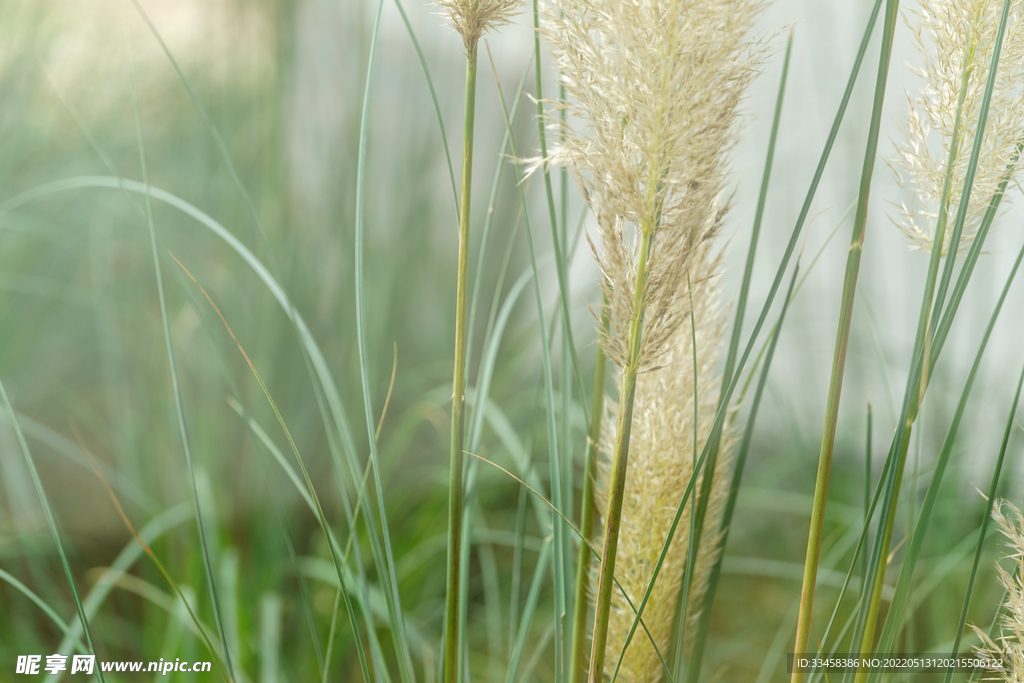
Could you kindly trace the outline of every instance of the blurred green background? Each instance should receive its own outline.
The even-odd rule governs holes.
[[[38,465],[83,595],[132,540],[73,434],[99,461],[137,528],[163,514],[169,526],[152,547],[212,625],[162,323],[144,199],[96,176],[142,180],[141,136],[149,183],[208,214],[257,256],[280,282],[307,323],[336,381],[361,462],[368,451],[355,326],[354,225],[359,125],[376,3],[365,0],[143,1],[145,16],[131,2],[6,0],[0,10],[0,372]],[[238,680],[309,681],[319,679],[322,647],[335,612],[335,581],[322,532],[294,486],[236,411],[233,397],[280,448],[286,439],[258,384],[212,308],[167,252],[171,252],[209,293],[266,383],[302,453],[339,538],[346,539],[339,485],[354,499],[359,487],[338,475],[308,367],[288,315],[237,251],[183,212],[157,200],[154,209],[170,326],[201,505]],[[387,406],[380,433],[385,505],[417,669],[432,680],[443,614],[447,459],[457,245],[455,204],[437,117],[409,29],[415,32],[430,70],[453,159],[458,163],[463,69],[462,43],[430,4],[404,0],[408,28],[393,0],[385,0],[371,104],[365,198],[366,336],[373,425]],[[772,372],[714,612],[706,672],[736,681],[781,674],[793,627],[849,222],[825,250],[793,305]],[[491,317],[511,290],[521,294],[499,344],[480,453],[513,470],[518,458],[546,461],[536,312],[529,291],[512,285],[530,266],[510,161],[500,156],[504,125],[494,84],[496,74],[510,102],[533,53],[526,15],[486,41],[496,67],[481,59],[471,276],[480,282],[472,339],[472,386]],[[838,587],[863,512],[865,403],[875,405],[875,476],[894,427],[926,258],[909,250],[887,216],[900,193],[880,162],[858,299],[827,523],[823,596]],[[925,549],[905,650],[933,649],[951,640],[985,503],[975,490],[986,486],[1013,390],[1024,320],[1013,292],[982,371]],[[796,22],[793,67],[747,329],[760,308],[834,112],[868,10],[855,3],[779,0],[761,19],[768,33]],[[505,677],[502,661],[544,534],[519,485],[501,472],[481,467],[470,581],[470,650],[481,681]],[[156,567],[143,557],[115,587],[92,623],[102,659],[209,658]],[[1010,209],[970,290],[926,407],[904,488],[910,511],[921,496],[983,326],[1007,271],[1021,213]],[[0,566],[73,624],[75,608],[11,424],[0,420]],[[749,95],[744,136],[734,152],[736,203],[727,232],[724,291],[735,293],[756,196],[782,53],[777,51]],[[821,247],[854,198],[870,102],[870,79],[862,78],[812,213],[804,262]],[[55,652],[63,634],[50,618],[9,582],[0,582],[0,680],[12,680],[17,654]],[[575,330],[583,368],[592,367],[597,274],[585,239],[579,240],[571,270]],[[900,26],[880,156],[890,157],[911,76],[901,65],[914,55]],[[970,618],[987,627],[1000,594],[990,560],[1000,549],[990,540]],[[551,680],[546,633],[552,602],[542,597],[528,651],[535,661],[525,680]],[[342,618],[331,656],[330,680],[360,680],[350,632]],[[514,123],[520,155],[536,154],[535,111],[524,95]],[[526,184],[534,236],[542,256],[551,250],[539,188]],[[558,288],[549,260],[541,260],[546,323],[551,328]],[[1019,502],[1021,474],[1014,440],[1003,491]],[[575,395],[573,441],[582,473],[583,418]],[[569,181],[569,228],[580,222],[583,204]],[[516,525],[526,530],[522,556],[516,555]],[[486,246],[479,227],[492,220]],[[487,195],[501,167],[492,206]],[[370,553],[364,529],[356,546]]]

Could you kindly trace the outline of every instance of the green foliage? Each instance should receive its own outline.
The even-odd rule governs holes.
[[[599,243],[594,218],[566,172],[541,163],[529,174],[525,157],[559,155],[562,124],[550,100],[560,86],[543,42],[539,5],[491,2],[493,25],[469,54],[474,123],[464,129],[466,174],[447,134],[465,124],[466,48],[428,4],[380,0],[56,3],[15,0],[0,7],[0,421],[0,681],[11,678],[19,654],[97,654],[101,661],[183,659],[215,662],[211,681],[580,681],[589,653],[604,523],[593,501],[619,398],[614,366],[597,337],[609,314],[583,234]],[[986,501],[963,478],[1019,505],[1018,345],[1012,344],[1020,235],[1003,254],[985,241],[1004,217],[1003,193],[1014,184],[1020,145],[992,174],[980,133],[1001,82],[990,68],[977,91],[970,150],[959,147],[960,113],[948,154],[969,180],[945,183],[952,240],[970,231],[970,248],[893,255],[914,277],[873,283],[891,225],[878,205],[901,200],[874,172],[901,98],[882,94],[907,44],[891,1],[855,10],[857,50],[836,62],[836,85],[817,94],[830,120],[812,121],[797,63],[811,59],[813,26],[796,25],[783,52],[774,10],[760,20],[772,52],[756,102],[775,116],[730,152],[740,179],[748,166],[764,174],[730,185],[721,291],[736,297],[716,414],[693,416],[694,475],[675,493],[673,530],[686,528],[691,561],[703,541],[721,548],[704,598],[680,601],[669,648],[656,649],[663,681],[782,680],[798,624],[807,623],[808,650],[933,651],[978,644],[970,626],[992,624],[1000,601]],[[859,193],[853,240],[868,276],[839,303],[845,250],[813,220],[839,186],[843,207]],[[835,452],[815,495],[815,462],[829,367],[798,372],[830,347],[839,310],[848,397],[840,411],[836,373],[828,415]],[[712,495],[696,473],[713,467],[730,429],[739,448],[720,526],[711,533],[685,513]],[[883,7],[888,29],[874,100],[859,80]],[[810,605],[798,610],[811,510],[820,516]],[[644,592],[627,596],[632,639],[651,639],[645,617],[654,579]],[[870,409],[866,454],[862,396],[904,383],[903,404]],[[459,485],[454,586],[446,588],[449,492]],[[461,415],[452,424],[453,362],[466,394]],[[700,365],[697,324],[687,313],[691,369]],[[443,669],[445,622],[459,629],[447,652],[457,671]],[[971,196],[977,165],[986,167],[986,196]],[[896,433],[880,468],[871,448]],[[464,26],[475,27],[464,3],[451,1]],[[703,448],[696,441],[700,421],[714,425]],[[623,660],[624,649],[606,652],[610,670]],[[990,54],[997,65],[1007,14]],[[838,229],[846,219],[833,210],[822,220]],[[466,331],[463,351],[454,346],[456,324]],[[813,258],[799,258],[803,243],[820,247]],[[999,270],[998,285],[979,285],[991,269]],[[689,561],[681,583],[701,581]],[[661,538],[656,577],[670,546]],[[460,264],[458,227],[468,228]]]

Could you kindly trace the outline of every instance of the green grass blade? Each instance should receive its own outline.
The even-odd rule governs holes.
[[[904,402],[890,454],[897,459],[897,464],[890,474],[883,511],[884,528],[877,536],[869,570],[874,586],[870,594],[870,601],[863,607],[857,634],[861,636],[861,653],[870,654],[879,610],[880,594],[885,568],[883,558],[888,555],[898,498],[912,426],[928,383],[930,370],[934,365],[941,347],[937,348],[929,337],[930,328],[929,319],[936,319],[938,309],[932,303],[932,294],[937,272],[943,237],[941,230],[937,230],[934,238],[926,285],[922,302],[911,368],[905,393]],[[982,137],[994,87],[994,74],[997,68],[1011,0],[1005,0],[990,69],[990,74],[980,106],[976,137]],[[976,169],[980,155],[980,145],[975,144],[968,167]],[[865,680],[868,671],[862,669],[855,680],[859,683]],[[959,208],[966,211],[966,205]]]
[[[552,545],[551,540],[546,540],[543,546],[535,568],[534,575],[529,591],[509,661],[509,665],[504,683],[515,683],[524,652],[532,621],[536,608],[544,577],[546,576]]]
[[[16,417],[22,430],[27,437],[45,446],[74,464],[92,473],[90,463],[78,446],[56,431],[20,412],[16,412]],[[156,501],[145,492],[122,472],[104,463],[96,462],[97,465],[105,477],[118,492],[147,513],[154,513],[158,508]],[[0,421],[8,425],[7,414],[0,414]]]
[[[877,151],[884,100],[899,4],[899,0],[888,0],[867,143],[862,167],[858,203],[844,279],[840,313],[821,444],[807,546],[800,607],[794,649],[797,656],[806,651],[813,613],[813,604],[832,457],[835,443],[837,425],[854,304],[867,221],[870,191]],[[800,667],[794,667],[791,683],[801,683],[804,674]]]
[[[543,105],[542,84],[543,80],[540,39],[539,0],[533,0],[534,57],[538,136],[542,161],[539,169],[543,177],[558,278],[564,329],[568,339],[568,346],[581,398],[581,406],[584,412],[584,422],[588,424],[590,420],[585,403],[586,394],[572,330],[572,326],[568,298],[569,294],[568,275],[568,255],[559,237],[558,222],[551,179],[547,164],[548,152],[545,124],[546,118]],[[562,646],[557,628],[555,635],[556,648],[560,650]],[[563,667],[555,666],[559,676],[564,675]],[[569,579],[566,576],[563,580],[567,583]]]
[[[962,608],[953,645],[949,652],[958,653],[966,623],[969,608],[988,527],[991,520],[990,509],[996,499],[1000,477],[1009,440],[1013,428],[1022,388],[1024,384],[1024,367],[1021,373],[1008,417],[1006,426],[986,499],[985,511],[982,516],[978,540]],[[950,668],[944,679],[945,683],[949,683],[952,679],[952,672]]]
[[[681,679],[684,656],[684,648],[689,602],[689,596],[692,584],[693,568],[697,558],[699,549],[700,533],[697,527],[703,525],[703,516],[691,515],[688,545],[682,586],[678,600],[678,605],[675,617],[676,633],[673,672],[673,678]],[[699,448],[699,389],[698,384],[699,370],[697,354],[697,342],[692,291],[692,284],[687,273],[687,281],[690,312],[692,367],[694,382],[693,400],[694,408],[692,431],[693,438],[692,453],[692,465],[695,471],[696,460]],[[713,477],[713,458],[709,457],[705,472],[708,473],[704,479],[709,482]],[[713,448],[712,455],[716,452]]]
[[[535,301],[539,324],[542,368],[547,415],[551,502],[556,511],[562,512],[561,462],[559,458],[559,446],[553,385],[553,376],[540,285],[539,273],[524,189],[521,183],[517,183],[520,199],[523,206],[523,217],[533,278]],[[563,525],[560,520],[554,518],[552,528],[553,532],[554,556],[552,564],[554,575],[555,622],[555,664],[556,678],[560,678],[565,667],[565,631],[566,603],[565,594],[567,590],[565,562],[567,545]],[[509,137],[510,146],[514,156],[518,157],[514,140],[509,113],[500,84],[492,64],[492,69],[495,73],[495,79]],[[560,255],[556,252],[556,269]]]
[[[242,405],[242,395],[228,368],[223,354],[216,344],[212,326],[180,272],[177,272],[178,280],[192,307],[199,319],[216,357],[222,376],[228,385],[231,399],[229,403],[244,421],[250,436],[260,455],[260,464],[264,474],[275,517],[280,527],[291,565],[297,579],[301,602],[310,632],[319,668],[322,674],[326,671],[324,654],[314,609],[308,590],[306,581],[301,571],[293,538],[286,521],[284,509],[273,484],[274,480],[268,466],[268,449],[265,444],[269,439],[264,432],[262,441],[256,431],[260,426],[249,417]],[[308,495],[289,466],[286,470],[293,478],[293,482],[300,493]],[[279,459],[283,461],[283,457],[275,447]]]
[[[711,570],[699,624],[694,643],[692,656],[687,668],[686,682],[695,683],[699,678],[703,655],[710,625],[711,609],[713,605],[719,579],[732,520],[742,481],[742,477],[752,440],[756,419],[777,344],[794,290],[800,268],[798,261],[795,265],[787,293],[777,322],[774,328],[753,398],[749,415],[735,463],[731,483],[719,526],[718,558]]]
[[[86,595],[82,603],[85,614],[90,618],[97,613],[114,586],[114,582],[106,580],[108,573],[115,576],[125,572],[141,557],[144,551],[142,546],[133,538],[125,546]],[[187,503],[180,503],[157,515],[139,530],[139,536],[146,544],[152,544],[167,531],[191,518],[192,514]],[[64,654],[80,643],[82,624],[80,619],[68,624],[69,630],[55,651]],[[56,683],[60,675],[50,674],[44,683]]]
[[[204,125],[208,130],[221,157],[224,162],[235,185],[242,197],[247,210],[255,227],[263,249],[271,265],[271,271],[277,274],[278,270],[255,205],[244,185],[233,162],[223,138],[210,117],[199,96],[148,14],[138,0],[131,0],[133,5],[156,40],[194,104]]]
[[[456,211],[458,216],[459,204],[458,192],[444,123],[438,99],[428,65],[424,54],[403,6],[400,0],[395,0],[395,4],[400,14],[403,23],[412,43],[427,84],[439,131],[453,193]]]
[[[49,604],[14,576],[0,568],[0,578],[26,597],[37,606],[66,636],[71,638],[73,647],[82,654],[89,654],[90,651],[77,635],[72,634],[71,628]]]
[[[740,342],[743,318],[745,313],[761,226],[766,205],[778,134],[793,45],[793,29],[791,29],[787,40],[770,132],[768,146],[749,245],[737,301],[736,310],[724,369],[721,393],[723,393],[730,383]]]
[[[1024,143],[1018,143],[1014,153],[1004,172],[997,190],[990,200],[988,208],[981,222],[953,289],[947,306],[942,312],[941,321],[934,333],[932,358],[931,363],[933,368],[951,327],[952,323],[980,255],[989,230],[998,212],[999,207],[1019,158],[1024,147]]]
[[[220,602],[218,595],[212,562],[209,551],[209,545],[203,520],[193,458],[173,346],[171,338],[169,318],[160,262],[160,254],[151,197],[148,191],[148,169],[138,96],[133,68],[132,73],[132,88],[138,146],[142,173],[142,183],[147,189],[145,196],[145,205],[163,327],[165,347],[169,363],[179,431],[191,485],[202,558],[215,619],[223,651],[224,662],[230,679],[234,680],[235,676]]]
[[[731,380],[739,345],[762,221],[766,204],[788,74],[793,43],[793,30],[791,29],[787,42],[769,137],[769,142],[748,250],[738,297],[737,306],[719,396],[723,396]],[[712,477],[706,477],[702,487],[697,513],[694,517],[691,534],[692,546],[698,548],[703,528],[703,521],[711,493]],[[700,621],[692,655],[693,660],[688,669],[687,681],[694,683],[699,675],[700,663],[707,634],[702,632],[707,627],[709,617],[702,616]],[[714,585],[717,580],[713,578],[701,605],[702,615],[709,615],[714,595]],[[720,443],[714,443],[706,467],[707,472],[714,472]],[[677,620],[680,625],[677,647],[677,658],[682,645],[685,619]],[[681,596],[684,608],[689,594],[690,580],[686,578]],[[791,290],[784,305],[788,305],[788,299],[792,294]],[[691,565],[688,558],[687,569]]]
[[[985,350],[1003,304],[1024,256],[1024,248],[1022,248],[1009,275],[987,326],[939,454],[927,492],[905,553],[904,559],[876,651],[882,653],[888,652],[894,641],[901,623],[915,568],[942,480],[947,467],[973,384]]]
[[[498,158],[488,200],[488,206],[482,230],[472,294],[469,307],[467,331],[471,334],[475,327],[475,320],[479,295],[484,273],[486,272],[484,259],[491,232],[499,186],[507,160],[506,155],[508,147],[510,132],[506,129],[499,151]],[[529,72],[529,65],[527,65],[516,91],[511,107],[510,115],[514,120]],[[517,204],[517,213],[513,223],[514,227],[513,236],[517,232],[520,207]],[[475,419],[477,409],[475,405],[472,414],[472,419]],[[505,264],[509,258],[510,254],[507,250]],[[467,364],[472,353],[467,353]],[[489,335],[485,333],[485,344]],[[503,265],[502,274],[507,266]],[[491,313],[493,314],[494,308],[493,303]],[[499,292],[495,291],[495,299]],[[470,450],[474,450],[475,446],[471,446]],[[512,242],[510,237],[509,248]]]
[[[383,4],[383,0],[378,0],[374,22],[363,100],[360,127],[356,182],[355,239],[355,286],[357,337],[360,373],[368,440],[370,449],[370,460],[373,464],[373,476],[386,563],[382,570],[386,572],[386,578],[381,577],[386,588],[387,604],[402,683],[411,683],[415,681],[399,594],[385,509],[379,457],[374,425],[374,413],[369,384],[369,371],[367,353],[364,290],[364,194],[370,103]]]

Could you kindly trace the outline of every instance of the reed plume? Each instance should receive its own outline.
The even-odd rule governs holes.
[[[461,36],[468,52],[474,50],[480,38],[486,31],[509,23],[520,5],[520,0],[437,0],[437,4],[452,26]]]
[[[667,345],[660,368],[638,376],[632,434],[621,516],[618,559],[614,575],[634,606],[639,605],[668,535],[680,496],[693,472],[693,466],[712,430],[718,405],[718,364],[727,321],[727,309],[720,302],[716,278],[720,259],[705,248],[694,273],[692,319],[679,326]],[[690,497],[643,616],[651,636],[661,652],[667,655],[677,603],[684,579],[695,498]],[[729,483],[733,439],[727,433],[722,439],[691,582],[689,605],[700,605],[716,555],[720,522]],[[662,679],[663,668],[650,639],[640,636],[631,640],[618,675],[627,682],[654,683]],[[619,591],[614,592],[609,627],[609,656],[605,673],[611,674],[636,614]],[[614,429],[605,430],[604,453],[614,452]],[[692,626],[700,613],[691,609],[687,614],[687,626]],[[601,474],[605,480],[610,474],[610,462],[605,462]],[[698,489],[704,475],[699,474],[694,490]],[[696,364],[692,338],[696,338]]]
[[[1006,597],[1002,607],[1002,616],[1000,620],[1000,635],[994,639],[975,626],[971,626],[983,642],[977,653],[983,658],[1001,660],[1009,666],[999,674],[997,679],[1011,683],[1024,683],[1024,582],[1024,516],[1019,509],[1006,501],[997,501],[992,510],[992,517],[1006,538],[1009,551],[1007,558],[1013,561],[1012,574],[996,563],[1000,583],[1006,590]],[[1009,510],[1009,516],[1003,515],[1003,507]]]
[[[920,0],[920,9],[914,13],[916,21],[908,19],[918,48],[923,57],[923,66],[913,70],[924,81],[916,96],[908,95],[909,107],[903,127],[904,138],[892,167],[899,185],[909,185],[910,199],[900,204],[898,224],[917,248],[931,251],[937,229],[942,230],[942,256],[948,252],[951,231],[947,229],[948,217],[956,216],[961,200],[1003,6],[1002,0]],[[980,155],[958,250],[971,242],[1007,167],[1024,132],[1024,92],[1019,85],[1024,81],[1024,0],[1012,1]],[[946,206],[941,206],[948,169],[952,168]]]
[[[631,0],[623,3],[604,0],[552,0],[543,30],[553,50],[568,99],[557,106],[566,108],[575,126],[563,129],[555,119],[551,130],[561,140],[548,161],[567,166],[574,174],[598,222],[601,243],[597,251],[612,314],[603,339],[608,351],[621,367],[626,364],[629,323],[636,313],[633,293],[639,264],[638,239],[645,232],[658,232],[647,262],[643,304],[647,313],[640,362],[641,368],[652,368],[676,327],[687,317],[684,290],[686,266],[703,241],[713,238],[721,224],[710,210],[721,195],[728,175],[724,158],[736,139],[735,111],[760,60],[762,44],[747,38],[763,4],[762,0]]]
[[[612,589],[627,481],[630,436],[640,375],[644,448],[654,448],[652,420],[660,420],[660,429],[679,428],[679,414],[654,415],[659,374],[644,375],[665,366],[690,376],[690,380],[671,378],[673,384],[699,381],[680,365],[677,346],[690,311],[687,281],[709,272],[709,245],[720,229],[729,204],[722,199],[727,178],[726,156],[736,138],[734,123],[741,98],[760,61],[763,43],[748,39],[763,0],[551,0],[542,30],[550,43],[567,97],[555,108],[568,110],[570,127],[553,120],[552,129],[561,142],[544,163],[562,164],[572,171],[597,221],[600,243],[593,248],[601,269],[608,316],[600,331],[605,353],[621,368],[618,420],[607,473],[604,545],[597,592],[590,679],[594,683],[602,676],[611,615]],[[680,493],[684,482],[668,476],[657,498],[662,506]],[[667,538],[648,535],[643,551],[630,539],[628,553],[657,553]],[[640,482],[649,474],[641,471],[629,481]],[[647,523],[629,516],[626,523]]]

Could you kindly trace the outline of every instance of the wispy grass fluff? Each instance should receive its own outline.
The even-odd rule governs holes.
[[[995,679],[1015,683],[1024,683],[1024,582],[1024,516],[1018,508],[1005,501],[999,501],[993,507],[992,516],[1006,538],[1009,551],[1007,558],[1012,561],[1011,572],[996,564],[1000,582],[1006,590],[1006,599],[1002,606],[1003,612],[1000,623],[1000,635],[994,640],[978,628],[972,626],[982,641],[982,646],[978,650],[979,654],[987,658],[1002,659],[1004,663],[1009,663],[1008,670],[994,675]],[[1004,507],[1008,511],[1008,515],[1003,514]]]
[[[480,38],[487,30],[508,24],[520,5],[522,0],[437,0],[436,4],[440,7],[452,26],[462,37],[467,51],[474,50]]]
[[[749,41],[753,24],[764,3],[760,0],[551,0],[543,30],[552,47],[566,92],[571,127],[551,126],[561,140],[549,161],[568,166],[575,175],[597,220],[601,244],[596,248],[611,311],[608,329],[602,332],[609,356],[621,365],[625,362],[627,332],[633,312],[639,236],[644,230],[656,233],[648,262],[644,303],[646,311],[640,369],[654,367],[687,313],[684,278],[696,252],[717,233],[729,202],[721,200],[728,174],[724,158],[736,139],[735,116],[741,98],[759,63],[762,43]]]
[[[600,332],[606,353],[621,369],[618,418],[606,468],[603,556],[599,567],[589,680],[594,683],[613,667],[631,621],[612,585],[613,573],[634,599],[642,595],[667,537],[667,531],[687,479],[686,462],[691,460],[693,385],[713,387],[704,377],[712,371],[722,330],[718,300],[703,295],[717,263],[710,250],[726,213],[727,154],[736,138],[735,121],[743,93],[759,65],[763,44],[749,38],[763,4],[761,0],[549,0],[543,30],[551,46],[567,97],[558,107],[568,110],[570,126],[552,121],[560,143],[546,163],[564,164],[573,172],[598,223],[599,243],[594,249],[602,271],[608,322]],[[672,563],[662,575],[644,621],[663,650],[670,635],[681,573],[679,553],[687,544],[677,542]],[[649,644],[631,644],[626,681],[658,681],[662,672]],[[695,374],[686,354],[691,293],[687,282],[697,284],[693,315],[701,308],[697,337],[707,340],[703,364]],[[697,412],[713,416],[716,404],[712,399]],[[636,424],[636,443],[629,437]]]
[[[923,66],[914,70],[924,82],[916,95],[908,95],[909,109],[903,128],[905,136],[893,165],[897,182],[906,187],[911,197],[901,204],[897,223],[919,249],[930,250],[933,244],[951,151],[953,161],[942,254],[948,251],[953,219],[959,208],[1003,6],[1003,0],[920,0],[920,10],[908,13],[908,21],[923,59]],[[959,248],[970,243],[1024,132],[1024,0],[1012,1],[977,171]],[[952,139],[962,86],[964,97],[957,140]]]
[[[688,319],[678,326],[666,345],[661,367],[638,377],[625,493],[622,509],[618,559],[614,573],[635,607],[639,605],[665,542],[681,495],[693,472],[693,466],[711,431],[718,405],[720,377],[717,368],[727,320],[727,310],[721,303],[717,287],[719,259],[706,248],[699,251],[699,270],[693,271],[693,330]],[[660,651],[667,656],[675,612],[685,573],[694,499],[692,495],[681,519],[644,614],[645,623]],[[732,440],[727,433],[722,441],[691,584],[689,605],[701,605],[718,543],[718,532],[732,464]],[[627,649],[618,680],[640,683],[655,683],[662,679],[663,669],[649,638],[638,634]],[[636,614],[618,591],[613,594],[608,643],[607,675],[611,674]],[[610,453],[615,441],[614,419],[609,420],[603,437],[605,454]],[[686,619],[691,627],[700,613],[690,608]],[[695,388],[697,401],[696,421],[697,441],[694,453]],[[693,331],[696,338],[696,375],[694,371]],[[609,462],[603,464],[602,478],[608,479]],[[693,491],[700,491],[701,475]]]

